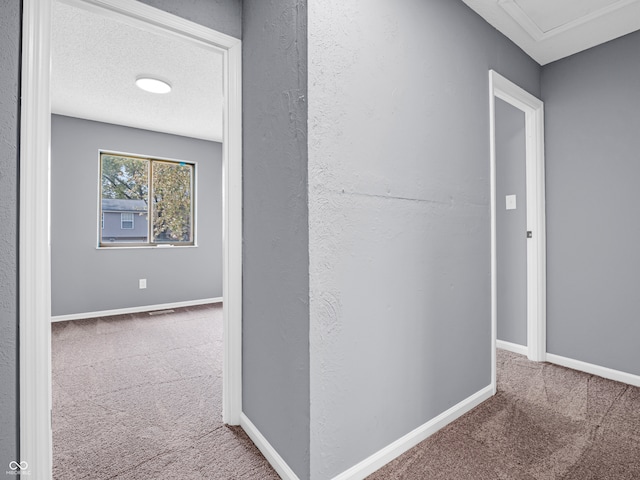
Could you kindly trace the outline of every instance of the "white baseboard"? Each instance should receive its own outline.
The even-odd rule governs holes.
[[[640,376],[588,363],[582,361],[576,360],[553,354],[547,353],[546,356],[546,361],[569,368],[595,375],[612,380],[640,387]]]
[[[505,341],[500,340],[496,340],[496,347],[505,350],[518,354],[526,356],[528,355],[528,347],[521,345]]]
[[[213,298],[170,303],[117,309],[64,315],[52,316],[51,322],[56,322],[74,320],[78,320],[110,316],[137,313],[146,312],[169,309],[193,306],[216,303],[221,303],[224,299],[221,297]]]
[[[490,385],[457,404],[433,419],[412,431],[346,471],[333,478],[333,480],[361,480],[368,476],[447,425],[489,398],[493,395],[493,386]]]
[[[241,412],[240,421],[240,425],[267,460],[280,476],[284,480],[298,480],[300,479],[257,428],[245,414]]]

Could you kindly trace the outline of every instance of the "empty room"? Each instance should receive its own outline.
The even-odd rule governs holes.
[[[134,309],[181,312],[181,304],[225,297],[217,321],[223,356],[201,375],[220,378],[219,400],[205,387],[196,398],[203,404],[221,403],[215,421],[242,440],[253,456],[238,475],[211,460],[211,451],[188,450],[192,478],[379,479],[632,479],[640,477],[640,328],[636,273],[640,268],[637,216],[640,138],[640,0],[350,0],[193,0],[55,0],[64,5],[86,4],[85,13],[103,9],[149,24],[221,54],[222,130],[216,139],[184,133],[155,132],[219,145],[218,193],[205,181],[205,162],[180,151],[170,153],[156,137],[145,147],[115,144],[104,130],[94,134],[90,127],[118,122],[65,111],[57,102],[54,0],[13,0],[1,6],[3,71],[0,75],[1,137],[0,203],[2,292],[0,460],[9,474],[51,479],[56,442],[49,419],[56,390],[56,331],[72,345],[85,324],[110,335],[120,328],[118,322],[87,319],[85,313]],[[190,172],[196,222],[164,246],[179,224],[156,226],[162,199],[143,205],[163,164]],[[206,193],[220,198],[219,265],[176,259],[168,277],[161,265],[204,241]],[[159,430],[164,437],[186,438],[191,434],[173,423],[177,417],[158,388],[149,395],[155,406],[168,414],[137,439],[131,438],[103,457],[111,460]],[[149,177],[149,185],[136,192],[114,187],[100,175],[116,171],[116,183]],[[174,478],[181,451],[177,446],[154,477]],[[85,478],[101,478],[108,460],[83,462]],[[197,292],[201,276],[216,271],[221,287]],[[150,326],[168,317],[141,311],[126,314]],[[150,478],[125,454],[129,478]],[[70,380],[63,395],[73,402],[84,396]],[[86,145],[88,164],[74,163],[74,149]],[[88,343],[77,368],[99,371],[89,360]],[[217,341],[202,341],[201,358],[210,357]],[[65,72],[75,69],[74,55],[62,60]],[[83,449],[103,433],[87,431]],[[110,60],[111,51],[95,55],[104,68]],[[135,223],[146,222],[146,237],[136,235]],[[144,253],[142,267],[129,257],[136,250]],[[150,127],[124,124],[117,128],[149,131]],[[204,61],[186,58],[185,71]],[[149,440],[150,457],[163,451]],[[209,307],[184,305],[188,314]],[[143,108],[127,100],[129,114]],[[148,176],[134,169],[147,161]]]
[[[222,427],[222,360],[224,348],[222,330],[222,137],[222,56],[213,50],[152,31],[110,11],[91,10],[89,5],[54,2],[52,11],[51,76],[51,305],[53,478],[158,477],[182,466],[186,453],[203,447],[216,453],[226,449],[241,457],[244,438]]]

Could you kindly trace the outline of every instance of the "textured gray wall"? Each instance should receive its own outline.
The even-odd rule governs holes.
[[[139,0],[140,2],[171,13],[207,27],[237,38],[241,38],[242,32],[242,0]]]
[[[337,475],[491,383],[489,125],[488,69],[493,68],[535,95],[539,95],[539,66],[460,1],[442,0],[310,0],[309,5],[309,176],[311,363],[311,479],[327,479]]]
[[[309,478],[309,281],[308,258],[306,62],[306,0],[245,0],[243,14],[243,135],[244,216],[243,311],[243,410],[301,479]]]
[[[496,99],[496,196],[497,200],[496,217],[497,269],[497,339],[521,345],[527,346],[527,257],[526,220],[526,162],[525,113],[500,99]],[[506,210],[505,195],[516,195],[516,210]]]
[[[18,459],[17,373],[17,324],[18,320],[17,255],[18,191],[17,181],[18,167],[19,121],[18,94],[19,96],[20,18],[21,1],[17,0],[5,0],[0,7],[0,216],[0,471],[4,471],[10,461]]]
[[[640,296],[638,290],[640,219],[638,208],[640,201],[640,134],[640,31],[544,67],[542,76],[543,98],[545,102],[546,134],[547,269],[548,283],[547,343],[549,352],[582,361],[640,375],[640,320]]]
[[[222,171],[220,143],[61,116],[53,114],[51,155],[52,199],[52,315],[63,315],[211,298],[222,297]],[[132,249],[109,248],[97,249],[99,169],[98,149],[197,162],[196,221],[197,248],[185,247]],[[147,278],[147,289],[138,289],[139,278]]]

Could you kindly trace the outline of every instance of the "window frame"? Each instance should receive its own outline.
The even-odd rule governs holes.
[[[197,194],[198,162],[194,161],[150,155],[139,154],[117,151],[109,149],[98,149],[98,171],[97,186],[98,192],[97,209],[98,213],[97,217],[98,223],[97,249],[148,248],[160,248],[164,247],[183,248],[197,247]],[[132,158],[149,162],[148,167],[148,194],[147,217],[147,242],[117,242],[103,241],[104,217],[102,206],[102,159],[103,155]],[[191,165],[191,191],[190,214],[191,242],[152,242],[152,222],[153,216],[152,187],[153,163],[156,162]],[[133,229],[135,230],[135,220]]]

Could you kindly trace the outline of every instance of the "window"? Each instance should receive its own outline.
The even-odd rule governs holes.
[[[193,221],[195,165],[190,163],[133,156],[104,152],[100,153],[100,215],[101,223],[99,245],[104,247],[113,246],[142,245],[194,245],[194,223]]]
[[[134,229],[134,220],[133,213],[121,213],[121,229]]]

